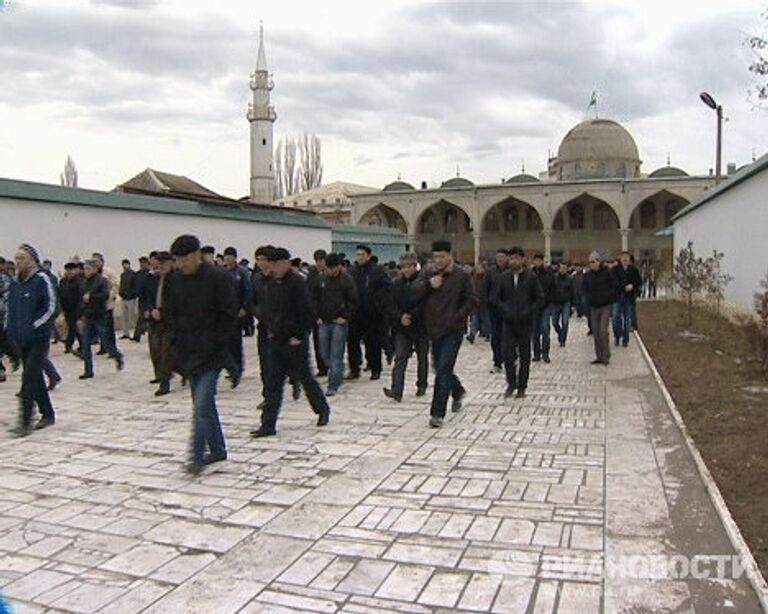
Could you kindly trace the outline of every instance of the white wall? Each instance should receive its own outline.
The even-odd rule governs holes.
[[[320,248],[331,251],[331,229],[258,223],[245,221],[112,209],[56,203],[37,202],[0,197],[0,256],[13,257],[19,244],[26,241],[39,250],[42,259],[51,259],[56,270],[60,270],[66,262],[76,255],[83,259],[95,251],[103,253],[108,266],[118,271],[121,259],[127,257],[137,266],[138,257],[156,249],[169,249],[171,243],[178,235],[187,233],[197,235],[203,244],[213,244],[221,253],[228,244],[238,248],[239,258],[247,258],[253,265],[253,252],[258,245],[269,244],[286,247],[293,254],[311,263],[313,251]]]
[[[692,240],[695,254],[704,257],[710,256],[715,248],[724,253],[723,265],[726,272],[735,278],[726,288],[726,300],[748,311],[753,311],[753,295],[759,288],[759,282],[768,272],[768,170],[764,170],[732,188],[674,223],[675,255]]]

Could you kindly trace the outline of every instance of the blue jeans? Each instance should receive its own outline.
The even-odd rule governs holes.
[[[617,343],[620,339],[625,345],[629,340],[629,335],[633,327],[633,317],[632,317],[634,305],[632,300],[625,297],[623,297],[613,303],[612,310],[612,322],[614,337]]]
[[[340,324],[333,322],[324,322],[318,326],[318,340],[320,356],[328,369],[328,390],[338,390],[343,380],[344,364],[344,356],[348,331],[348,323]]]
[[[550,321],[552,314],[552,305],[547,305],[534,317],[533,328],[533,355],[534,359],[538,359],[542,357],[548,357],[550,352]]]
[[[553,327],[557,333],[559,343],[565,343],[567,339],[571,307],[570,303],[554,304],[553,306],[552,313],[552,323]]]
[[[122,355],[114,343],[114,332],[109,333],[107,319],[104,315],[98,317],[84,319],[81,350],[83,359],[85,363],[85,373],[93,375],[93,363],[91,341],[94,338],[98,338],[109,357],[117,360],[122,358]]]
[[[226,451],[226,446],[220,423],[215,399],[220,369],[212,369],[188,376],[193,403],[193,413],[192,460],[193,464],[202,464],[207,446],[212,456],[224,455]]]
[[[445,417],[448,398],[451,395],[455,399],[463,395],[465,391],[460,381],[454,372],[455,365],[461,343],[463,339],[463,331],[455,331],[440,338],[432,340],[432,356],[434,368],[436,373],[434,389],[431,407],[431,417]]]

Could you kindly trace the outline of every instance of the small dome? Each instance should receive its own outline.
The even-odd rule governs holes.
[[[415,189],[412,185],[406,182],[399,180],[393,182],[386,185],[383,189],[383,191],[411,191]]]
[[[541,181],[536,177],[526,173],[520,173],[508,179],[503,183],[507,184],[526,183],[537,182]]]
[[[465,178],[461,177],[454,177],[446,181],[441,184],[441,188],[452,188],[471,187],[475,185],[472,182]]]
[[[677,167],[671,166],[666,166],[655,170],[649,174],[649,178],[657,178],[680,177],[685,177],[689,174]]]

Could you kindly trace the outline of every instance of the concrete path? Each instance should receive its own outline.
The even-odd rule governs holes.
[[[592,346],[581,322],[575,322],[567,348],[553,347],[551,364],[534,364],[528,398],[504,402],[504,376],[489,373],[490,349],[485,342],[462,346],[458,371],[469,392],[464,411],[450,416],[442,430],[428,429],[428,400],[414,398],[414,371],[410,369],[406,399],[398,405],[383,397],[381,383],[364,380],[346,385],[334,400],[330,426],[319,430],[305,400],[287,402],[276,439],[251,441],[247,431],[256,425],[255,404],[260,400],[253,339],[248,339],[247,377],[235,392],[222,380],[219,404],[231,458],[193,479],[182,473],[190,431],[190,400],[186,389],[158,400],[153,397],[146,347],[123,343],[128,365],[122,374],[100,357],[94,380],[79,382],[80,363],[54,346],[53,356],[66,378],[54,395],[59,418],[56,426],[17,441],[5,432],[14,423],[18,374],[0,387],[0,592],[18,611],[203,613],[312,611],[323,612],[423,612],[452,610],[541,613],[760,612],[760,605],[745,576],[731,580],[733,550],[680,435],[634,339],[629,348],[615,348],[611,367],[591,366]],[[686,573],[696,555],[723,555],[696,566],[697,574]],[[716,579],[718,560],[727,579]],[[666,573],[671,560],[678,574]]]

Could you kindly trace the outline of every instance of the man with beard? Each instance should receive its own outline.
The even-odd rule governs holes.
[[[12,432],[21,438],[30,432],[33,409],[36,404],[42,416],[35,428],[39,430],[55,423],[55,414],[43,378],[43,363],[47,356],[56,305],[55,291],[49,277],[41,271],[39,254],[31,245],[23,244],[19,247],[15,257],[18,280],[11,285],[7,310],[7,334],[20,352],[23,368],[19,424]]]
[[[257,438],[276,435],[276,425],[282,401],[283,389],[286,377],[290,377],[304,388],[313,411],[318,417],[317,426],[325,426],[329,423],[330,408],[319,384],[311,373],[309,365],[308,334],[316,319],[312,308],[306,281],[292,270],[290,254],[285,248],[276,248],[268,254],[271,271],[262,312],[262,317],[266,322],[269,337],[267,382],[265,403],[259,428],[250,433]]]
[[[521,247],[515,246],[510,251],[509,268],[501,275],[493,301],[503,318],[503,340],[502,344],[507,385],[504,397],[510,397],[517,390],[517,398],[525,397],[528,382],[531,356],[531,332],[544,300],[544,294],[536,274],[523,268],[525,254]],[[516,364],[518,357],[520,361],[519,372]]]
[[[469,276],[454,262],[452,256],[452,247],[449,241],[439,240],[432,244],[432,263],[414,286],[413,295],[417,301],[424,300],[424,311],[425,323],[432,347],[432,360],[436,375],[433,396],[430,411],[430,426],[437,429],[443,425],[449,395],[453,397],[452,412],[460,411],[466,391],[453,371],[466,328],[467,319],[478,303]]]
[[[231,279],[227,272],[204,262],[198,239],[191,235],[182,235],[174,240],[171,249],[179,272],[172,285],[166,310],[170,327],[171,343],[177,367],[189,382],[193,403],[193,432],[190,462],[187,466],[187,472],[197,476],[206,465],[226,460],[227,451],[216,405],[216,391],[219,374],[228,362],[228,348],[233,329],[237,327],[237,306]]]
[[[358,306],[359,300],[355,284],[349,275],[343,270],[339,256],[333,253],[323,256],[324,271],[315,277],[308,285],[317,317],[317,324],[320,348],[323,364],[328,365],[328,386],[325,396],[332,396],[336,394],[343,380],[344,358],[349,321]]]
[[[391,298],[389,305],[389,317],[394,335],[394,363],[391,388],[384,388],[384,395],[400,403],[403,397],[405,374],[410,356],[415,349],[417,361],[417,389],[416,396],[424,396],[427,388],[429,339],[424,322],[422,303],[414,297],[413,287],[418,278],[418,259],[416,254],[408,252],[402,255],[399,260],[400,276],[392,283]]]
[[[384,269],[373,261],[370,246],[361,244],[356,247],[356,263],[349,272],[356,283],[360,304],[350,323],[348,342],[349,379],[359,379],[362,364],[361,341],[365,343],[365,357],[371,372],[371,380],[379,380],[382,369],[382,353],[385,331],[382,307],[386,302],[391,282]]]
[[[82,354],[85,370],[79,379],[89,379],[94,377],[91,341],[95,336],[100,340],[105,352],[111,358],[115,360],[117,369],[122,370],[124,365],[123,356],[114,343],[114,329],[110,335],[107,321],[108,317],[107,304],[110,292],[108,283],[99,272],[100,268],[100,262],[94,259],[86,260],[84,269],[85,273],[85,281],[80,313],[79,325],[82,329]]]
[[[503,360],[502,346],[503,326],[503,319],[502,315],[494,305],[489,300],[488,310],[488,314],[491,324],[491,344],[493,360],[493,368],[491,372],[501,372]],[[490,266],[485,277],[485,293],[489,298],[495,296],[500,277],[509,265],[509,253],[507,249],[503,248],[499,248],[496,253],[495,258],[495,265]]]

